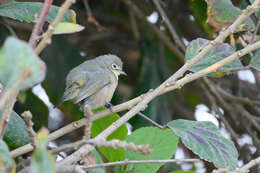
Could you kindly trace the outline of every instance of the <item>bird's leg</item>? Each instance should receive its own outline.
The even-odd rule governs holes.
[[[110,110],[111,112],[111,113],[115,114],[116,113],[112,110],[113,104],[110,102],[106,102],[104,106]]]

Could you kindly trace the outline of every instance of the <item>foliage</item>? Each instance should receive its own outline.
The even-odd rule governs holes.
[[[129,1],[121,1],[115,6],[115,1],[89,1],[89,7],[83,7],[86,3],[77,1],[72,10],[67,11],[58,25],[53,31],[55,35],[46,42],[50,45],[38,56],[29,44],[21,39],[27,39],[32,30],[26,25],[17,25],[17,21],[27,23],[35,23],[40,12],[43,7],[43,3],[37,2],[18,2],[10,0],[2,0],[0,4],[0,41],[4,42],[0,50],[0,87],[0,99],[8,90],[14,86],[25,70],[30,69],[30,75],[19,87],[19,91],[25,90],[13,109],[3,138],[0,142],[0,172],[15,172],[16,164],[21,163],[22,158],[17,159],[15,163],[8,148],[14,149],[30,142],[28,128],[18,114],[29,109],[33,112],[34,129],[39,129],[43,126],[47,126],[47,113],[53,121],[58,111],[53,109],[51,101],[56,103],[61,96],[63,91],[66,75],[68,71],[85,60],[84,56],[93,57],[103,54],[111,53],[119,55],[123,60],[125,69],[128,73],[128,78],[120,79],[118,89],[112,102],[119,103],[126,101],[132,96],[136,97],[142,94],[141,99],[145,99],[145,93],[157,87],[186,62],[198,55],[205,46],[213,43],[207,38],[212,38],[221,33],[223,29],[229,27],[243,11],[240,7],[245,8],[249,2],[245,0],[236,1],[224,0],[162,1],[161,5],[167,16],[163,16],[157,5],[147,1]],[[224,168],[228,170],[235,170],[238,166],[238,152],[231,140],[224,138],[217,127],[209,122],[192,121],[178,118],[193,119],[195,106],[201,103],[206,104],[212,112],[218,113],[217,109],[224,108],[223,117],[227,118],[225,126],[233,130],[232,137],[247,133],[253,138],[253,144],[256,150],[260,149],[255,142],[259,133],[259,121],[254,115],[259,115],[258,104],[258,92],[251,92],[249,87],[242,91],[243,87],[233,87],[237,82],[232,75],[224,76],[246,67],[244,61],[237,59],[232,62],[207,75],[213,77],[223,77],[220,79],[214,79],[213,84],[217,83],[219,87],[227,87],[228,93],[234,98],[238,98],[235,103],[232,99],[214,93],[214,86],[207,86],[210,90],[204,91],[206,82],[195,82],[169,95],[160,96],[147,105],[143,105],[143,113],[153,120],[160,124],[167,124],[168,129],[160,129],[156,127],[143,127],[151,124],[147,121],[136,116],[129,121],[135,130],[128,135],[129,130],[125,124],[120,127],[109,136],[107,140],[117,139],[138,145],[149,144],[152,149],[151,155],[145,155],[125,149],[119,149],[99,147],[92,151],[95,164],[118,161],[131,160],[152,160],[169,159],[174,156],[180,139],[185,146],[200,158],[213,163],[218,168]],[[202,70],[230,56],[247,44],[251,44],[253,38],[258,39],[257,31],[254,36],[247,33],[255,31],[255,23],[259,22],[260,14],[259,9],[253,18],[247,18],[232,34],[228,39],[222,39],[223,43],[216,46],[205,55],[202,60],[195,64],[187,70],[190,74],[183,73],[178,79]],[[35,147],[30,157],[30,171],[34,172],[55,173],[55,160],[48,150],[48,130],[44,129],[37,134]],[[137,172],[150,173],[160,172],[185,173],[194,173],[194,167],[189,171],[179,171],[175,164],[175,169],[167,170],[163,163],[154,164],[136,164],[112,167],[108,169],[101,167],[87,170],[92,173],[109,171],[119,173],[133,173]],[[119,114],[114,113],[93,122],[91,130],[92,139],[96,137],[120,118]],[[65,102],[61,107],[65,121],[79,120],[83,116],[78,107],[70,102]],[[45,31],[61,9],[58,2],[54,2],[45,21],[36,40],[46,36]],[[34,95],[30,89],[41,82],[49,98],[44,99],[45,105]],[[250,64],[245,68],[253,68],[260,71],[260,50],[250,53]],[[65,137],[66,143],[82,139],[82,130]],[[241,151],[240,159],[247,162],[254,154],[244,155]],[[244,112],[233,109],[233,104],[240,104],[245,110]],[[239,115],[248,112],[247,121],[240,121]],[[179,37],[186,49],[179,45],[175,37]],[[39,97],[47,97],[42,93],[35,93]],[[79,19],[80,24],[76,24],[76,11]],[[65,139],[61,139],[57,143],[63,145]],[[212,168],[206,165],[207,172],[211,172]],[[221,99],[226,99],[229,105],[225,105]],[[173,28],[168,26],[168,17]],[[136,105],[131,105],[125,109],[130,109]],[[93,112],[103,111],[103,107]],[[10,33],[18,37],[9,37]],[[231,105],[231,110],[224,107]],[[72,34],[65,37],[63,34]],[[248,98],[243,93],[248,93]],[[235,118],[229,115],[237,115]],[[238,142],[234,140],[237,146]]]
[[[4,141],[8,144],[8,146],[12,149],[22,146],[30,142],[29,135],[25,124],[23,120],[16,112],[12,111],[7,127],[5,131],[4,138],[3,136]],[[0,112],[0,118],[2,114],[2,113],[1,109]]]
[[[134,142],[136,145],[143,144],[149,144],[152,148],[152,153],[149,155],[145,155],[127,150],[125,155],[125,159],[130,160],[141,160],[166,159],[170,159],[175,152],[178,144],[178,137],[172,133],[169,129],[165,130],[162,130],[155,127],[144,127],[134,131],[131,135],[127,136],[127,137],[126,141],[130,142]],[[160,163],[159,163],[157,164],[133,165],[128,166],[127,170],[129,170],[126,172],[133,173],[137,172],[150,173],[154,173],[164,164]]]
[[[185,146],[192,150],[192,151],[200,156],[200,158],[204,159],[208,161],[212,161],[217,167],[224,168],[229,168],[233,170],[237,168],[238,160],[238,154],[236,149],[233,143],[221,135],[220,132],[214,124],[210,122],[184,120],[180,119],[181,120],[175,120],[168,123],[168,125],[173,131],[176,135],[180,137]]]

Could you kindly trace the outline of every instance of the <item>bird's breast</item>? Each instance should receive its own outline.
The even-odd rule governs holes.
[[[112,82],[101,89],[91,96],[85,100],[85,103],[91,106],[92,109],[100,107],[100,106],[104,106],[106,104],[104,103],[110,102],[117,86],[117,81],[113,81],[115,82]]]

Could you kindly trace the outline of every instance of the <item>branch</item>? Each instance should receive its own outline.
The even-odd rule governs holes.
[[[182,50],[184,53],[186,49],[184,44],[183,43],[180,39],[177,33],[171,23],[163,9],[158,1],[159,0],[153,0],[154,3],[162,17],[163,21],[165,21],[166,25],[168,28],[173,38],[173,39],[176,43]]]
[[[135,5],[133,1],[127,0],[123,0],[123,1],[128,7],[128,8],[132,9],[132,10],[139,19],[143,21],[146,25],[148,25],[151,30],[156,34],[158,38],[162,40],[166,46],[170,49],[177,58],[183,62],[184,61],[184,57],[183,53],[179,51],[179,50],[176,46],[172,44],[171,40],[163,33],[153,24],[147,21],[146,17],[140,9]]]
[[[33,146],[36,146],[35,139],[36,134],[34,130],[33,129],[32,115],[30,111],[25,111],[25,112],[20,115],[23,117],[23,118],[27,127],[27,130],[29,134],[30,138],[30,140]]]
[[[37,41],[39,38],[39,36],[42,30],[43,25],[48,14],[52,3],[54,1],[52,0],[45,0],[43,6],[41,10],[39,18],[37,15],[36,19],[36,23],[34,27],[30,38],[29,43],[32,47],[34,49],[36,47]]]
[[[97,28],[99,32],[107,31],[106,30],[106,28],[105,28],[99,24],[99,23],[95,18],[92,13],[88,3],[88,0],[83,0],[84,5],[86,10],[86,13],[88,17],[88,21],[89,23],[93,23]]]
[[[72,166],[66,167],[66,171],[67,170],[71,172],[72,172],[76,169],[75,168],[79,167],[85,170],[87,170],[100,167],[107,167],[119,165],[123,165],[140,164],[150,164],[167,163],[175,163],[198,162],[201,160],[197,159],[170,159],[168,160],[129,160],[121,161],[106,163],[99,164],[86,166],[81,166],[75,165],[77,166]]]
[[[35,51],[37,54],[41,54],[39,53],[45,48],[48,43],[50,43],[50,39],[56,27],[62,19],[62,17],[63,17],[65,13],[68,9],[75,1],[76,0],[66,0],[59,9],[59,11],[54,21],[48,26],[48,30],[43,34],[43,38],[36,48]]]
[[[7,127],[10,115],[13,109],[14,104],[16,100],[16,98],[19,92],[19,88],[22,83],[23,83],[26,78],[30,76],[31,72],[31,70],[26,68],[22,73],[16,82],[11,89],[7,90],[1,98],[0,103],[0,109],[4,110],[3,111],[0,121],[0,130],[1,128],[0,134],[0,138],[2,138],[4,134],[6,127]]]

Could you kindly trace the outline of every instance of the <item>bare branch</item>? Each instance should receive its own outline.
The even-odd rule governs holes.
[[[50,43],[50,40],[53,33],[56,27],[60,22],[65,13],[68,9],[75,1],[76,0],[66,0],[59,9],[59,11],[55,19],[49,26],[47,31],[43,34],[43,38],[36,48],[35,51],[37,54],[41,54],[39,53],[45,48],[48,43]]]
[[[165,21],[166,25],[168,28],[173,38],[173,39],[176,43],[182,50],[184,53],[186,49],[184,44],[183,43],[180,39],[172,24],[171,23],[162,7],[161,6],[158,0],[153,0],[154,3],[162,17],[163,21]]]
[[[35,139],[36,134],[34,130],[33,129],[32,115],[30,111],[25,111],[25,112],[20,115],[23,117],[23,118],[27,127],[27,130],[29,134],[30,138],[30,140],[33,146],[36,146]]]
[[[0,109],[4,110],[3,111],[0,121],[0,130],[1,128],[0,138],[4,137],[3,136],[8,123],[10,115],[12,111],[14,104],[16,100],[16,98],[19,92],[19,88],[22,83],[23,83],[25,79],[31,75],[31,70],[29,69],[25,69],[20,76],[16,82],[11,89],[7,90],[3,95],[1,98],[0,103]]]
[[[43,25],[48,14],[52,3],[54,1],[52,0],[45,0],[39,16],[36,16],[36,22],[34,27],[30,38],[29,43],[33,48],[35,48],[37,44],[37,40],[39,39],[39,36],[42,30]]]

